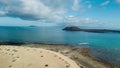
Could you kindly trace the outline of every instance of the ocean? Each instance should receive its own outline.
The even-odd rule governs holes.
[[[117,64],[119,64],[120,62],[120,34],[118,33],[94,33],[86,32],[76,31],[78,32],[65,31],[61,30],[64,28],[59,26],[49,27],[50,26],[45,27],[25,26],[0,26],[0,42],[21,42],[36,43],[40,43],[57,44],[65,44],[79,46],[83,46],[88,47],[90,48],[92,53],[94,56],[104,60],[107,61]]]

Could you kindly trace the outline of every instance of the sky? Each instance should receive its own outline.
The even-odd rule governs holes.
[[[27,26],[31,25],[42,26],[50,26],[67,25],[89,26],[100,27],[120,27],[120,0],[0,0],[0,26]]]

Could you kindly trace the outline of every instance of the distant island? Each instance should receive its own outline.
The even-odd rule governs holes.
[[[36,27],[38,26],[31,25],[28,27]]]
[[[82,31],[87,32],[100,33],[120,33],[120,30],[115,30],[103,29],[82,29],[76,26],[68,26],[70,27],[66,27],[62,30],[69,31]]]

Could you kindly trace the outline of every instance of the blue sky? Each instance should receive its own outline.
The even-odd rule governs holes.
[[[44,26],[53,26],[63,24],[84,25],[89,26],[100,26],[109,27],[107,26],[119,27],[120,23],[120,0],[28,0],[30,1],[24,0],[0,0],[0,25],[3,26],[27,26],[31,25]]]

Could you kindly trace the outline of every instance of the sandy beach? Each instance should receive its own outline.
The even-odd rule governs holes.
[[[67,57],[62,55],[62,54],[57,53],[52,51],[39,48],[22,47],[19,46],[0,46],[0,68],[79,68],[79,66],[73,61]]]
[[[85,48],[70,46],[58,45],[42,44],[24,44],[23,46],[23,44],[18,46],[14,45],[15,46],[11,45],[1,45],[0,48],[0,68],[111,68],[113,67],[104,64],[100,62],[96,61],[91,58],[90,57],[89,49]]]

